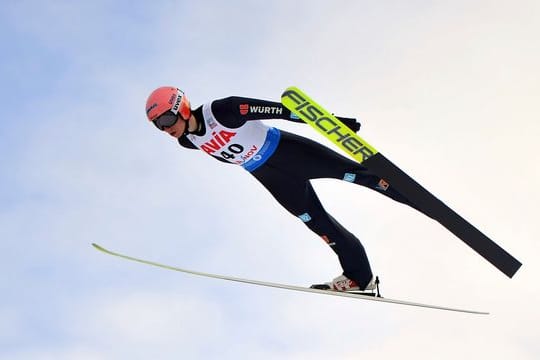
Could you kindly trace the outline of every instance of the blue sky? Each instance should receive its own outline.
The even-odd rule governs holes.
[[[540,5],[534,0],[513,4],[487,0],[444,2],[339,2],[156,1],[149,4],[129,2],[7,1],[0,15],[2,121],[0,125],[1,174],[0,179],[0,359],[205,359],[209,358],[314,359],[367,357],[537,359],[540,354],[537,338],[538,310],[538,213],[540,172],[535,158],[540,149],[538,117],[540,47],[538,42]],[[146,121],[143,109],[148,92],[163,84],[183,87],[194,105],[231,94],[276,100],[289,85],[298,85],[337,115],[358,117],[363,125],[361,134],[387,156],[526,264],[510,281],[437,224],[368,190],[325,179],[314,183],[326,208],[362,240],[388,297],[492,311],[492,315],[483,318],[287,292],[200,278],[151,268],[102,255],[89,246],[93,242],[136,256],[201,271],[300,285],[329,280],[340,272],[336,258],[314,234],[280,208],[259,184],[238,167],[224,165],[198,152],[184,150]],[[325,142],[305,126],[277,121],[270,124]]]

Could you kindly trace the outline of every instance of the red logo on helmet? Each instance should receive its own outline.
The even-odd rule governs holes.
[[[240,114],[242,115],[246,115],[249,111],[249,104],[240,104],[239,109],[240,107]]]

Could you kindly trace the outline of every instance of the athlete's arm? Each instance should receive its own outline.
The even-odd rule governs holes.
[[[270,101],[259,99],[232,96],[222,99],[216,100],[212,102],[212,112],[217,119],[226,126],[233,128],[241,127],[246,121],[256,120],[281,119],[299,123],[305,123],[298,118],[279,102]],[[340,120],[348,127],[357,132],[361,125],[353,118],[348,118],[336,117]]]
[[[291,118],[291,112],[280,103],[276,102],[258,99],[233,96],[213,101],[212,104],[212,111],[214,115],[220,122],[229,127],[237,127],[243,125],[246,121],[255,120],[280,119],[284,119],[299,122],[303,120]]]

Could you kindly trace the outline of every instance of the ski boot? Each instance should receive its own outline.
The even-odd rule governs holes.
[[[329,282],[321,284],[315,284],[310,286],[310,288],[314,289],[355,293],[355,294],[381,297],[379,291],[379,281],[378,277],[373,277],[365,288],[361,289],[355,281],[350,279],[343,275],[341,275]]]

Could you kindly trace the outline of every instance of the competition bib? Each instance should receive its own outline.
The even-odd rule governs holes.
[[[206,133],[202,136],[198,136],[193,134],[188,135],[189,140],[200,149],[208,154],[222,158],[229,162],[243,166],[248,171],[253,171],[264,163],[274,152],[278,144],[280,136],[279,130],[268,126],[259,121],[249,121],[240,127],[235,129],[228,128],[223,125],[216,119],[211,110],[211,103],[203,104],[203,115],[206,129]]]

